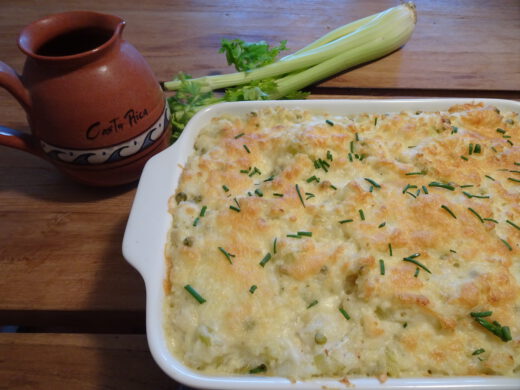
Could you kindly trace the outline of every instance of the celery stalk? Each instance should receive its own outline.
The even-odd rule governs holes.
[[[203,92],[245,84],[255,81],[278,76],[315,66],[335,57],[352,57],[359,56],[359,60],[345,61],[346,67],[329,66],[338,72],[351,66],[376,59],[402,46],[410,37],[415,25],[416,18],[414,3],[406,3],[347,25],[328,34],[322,38],[291,56],[266,66],[246,72],[238,72],[224,75],[208,76],[190,80],[199,84]],[[174,80],[163,84],[166,90],[177,90],[181,85],[181,81]],[[384,34],[390,34],[399,38],[398,45],[389,37]],[[306,86],[322,78],[312,77],[313,81],[306,84]],[[347,34],[334,39],[342,31]],[[377,41],[379,45],[374,49],[373,41]],[[340,63],[341,59],[333,62]],[[348,65],[351,61],[354,65]]]

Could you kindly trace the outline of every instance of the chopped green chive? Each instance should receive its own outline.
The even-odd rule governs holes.
[[[224,255],[231,265],[232,264],[233,264],[231,257],[235,257],[235,255],[228,252],[223,248],[222,247],[218,247],[218,248]]]
[[[353,219],[347,219],[339,221],[340,224],[343,224],[353,222]]]
[[[484,221],[482,217],[473,209],[472,208],[468,208],[468,210],[476,216],[480,221],[481,222],[483,223]]]
[[[426,186],[424,186],[423,184],[422,189],[425,194],[429,194],[429,193]]]
[[[374,126],[377,126],[378,118],[379,117],[375,117],[374,120]]]
[[[331,161],[333,161],[333,157],[331,152],[329,151],[327,151],[326,158]]]
[[[450,252],[455,253],[457,253],[455,250],[451,249],[450,248]]]
[[[320,181],[320,179],[314,175],[310,177],[305,181],[308,183],[313,182],[311,181],[316,181],[318,184]]]
[[[474,185],[461,185],[460,188],[469,188],[474,187]]]
[[[261,172],[257,167],[253,167],[253,170],[249,173],[249,177],[251,177],[256,174],[262,175],[261,174]]]
[[[419,253],[415,253],[415,254],[409,256],[402,259],[404,261],[410,262],[425,270],[427,272],[431,274],[431,271],[425,266],[421,263],[418,261],[414,259],[419,256],[421,255]]]
[[[244,169],[240,170],[240,173],[248,174],[250,172],[250,168],[246,170],[247,169]]]
[[[273,242],[273,254],[276,254],[277,252],[277,238],[275,238]]]
[[[281,197],[285,196],[283,194],[279,193],[273,193],[273,196]]]
[[[386,224],[386,222],[382,222],[378,227],[379,228],[381,228],[385,226]]]
[[[255,189],[254,193],[258,196],[261,197],[263,197],[263,192],[259,189]]]
[[[311,302],[307,307],[307,309],[308,309],[318,304],[318,300],[315,300]]]
[[[293,238],[301,239],[303,237],[297,234],[287,234],[286,237]]]
[[[350,152],[353,153],[354,153],[354,141],[350,141]]]
[[[380,273],[381,275],[385,275],[385,264],[383,259],[380,259],[379,262],[380,269]]]
[[[359,209],[359,213],[361,220],[365,221],[363,220],[365,220],[365,216],[363,210],[361,209]]]
[[[494,181],[496,180],[492,177],[488,175],[485,175],[485,177],[493,181]]]
[[[520,162],[514,162],[514,165],[519,166],[520,166]]]
[[[477,198],[484,199],[488,199],[491,197],[488,195],[477,195],[471,194],[465,191],[463,191],[463,194],[469,198]]]
[[[320,167],[319,161],[318,160],[314,160],[314,167],[317,169],[321,168]]]
[[[349,315],[343,308],[339,308],[339,310],[341,313],[345,318],[345,319],[350,320],[351,317]]]
[[[208,206],[204,205],[201,210],[199,215],[200,217],[204,217],[205,213],[207,209],[207,207]]]
[[[229,190],[229,189],[226,185],[222,185],[223,190],[226,192],[230,191]]]
[[[407,328],[408,324],[407,322],[404,322],[402,326],[404,327],[402,328]]]
[[[481,354],[485,352],[485,349],[481,348],[478,349],[474,351],[473,351],[472,355],[477,355]]]
[[[488,221],[493,222],[497,224],[500,223],[496,220],[491,218],[483,218],[483,221]]]
[[[514,145],[512,141],[508,139],[507,141],[511,146],[515,146]]]
[[[468,149],[469,155],[471,155],[473,154],[473,145],[471,142],[469,145],[469,151]]]
[[[436,182],[431,182],[427,185],[430,187],[437,187],[447,189],[451,191],[453,191],[456,189],[452,185],[444,183]]]
[[[240,205],[237,199],[235,198],[234,197],[234,201],[238,208],[240,208]]]
[[[414,185],[407,184],[404,188],[402,192],[404,194],[408,189],[412,189],[417,188],[417,187],[418,186]]]
[[[520,183],[520,180],[519,179],[511,178],[509,177],[507,180],[518,183]]]
[[[201,304],[205,303],[207,301],[190,285],[188,284],[184,286],[185,290],[187,290],[192,296],[194,298]]]
[[[492,146],[491,148],[496,154],[498,152],[496,148]]]
[[[312,232],[302,231],[300,231],[296,233],[299,235],[302,236],[312,237]]]
[[[417,267],[414,274],[414,277],[417,278],[419,274],[420,270],[421,269]]]
[[[458,132],[458,127],[454,126],[451,126],[452,129],[451,134],[454,134]]]
[[[335,185],[330,184],[330,187],[335,190],[337,190],[337,187],[333,186]]]
[[[300,190],[298,184],[296,184],[295,187],[299,198],[304,208],[305,206],[306,208],[304,201],[300,192]]]
[[[357,141],[361,140],[359,138],[359,134],[357,133],[355,133],[355,140]]]
[[[269,253],[268,252],[260,262],[259,265],[263,267],[264,267],[267,262],[271,259],[271,254]]]
[[[248,146],[244,144],[243,146],[247,153],[251,153],[248,147],[246,147]]]
[[[229,206],[230,209],[234,211],[239,212],[241,211],[241,209],[233,205]]]
[[[406,195],[407,194],[413,197],[413,198],[417,198],[418,197],[414,194],[408,191],[406,191]]]
[[[369,188],[369,192],[372,193],[374,188],[375,187],[371,185]]]
[[[501,128],[497,128],[496,131],[497,132],[502,133],[500,134],[505,134],[506,132],[505,130]]]
[[[520,174],[520,170],[509,170],[509,172],[513,173]]]
[[[257,287],[256,285],[252,285],[249,290],[250,293],[253,294],[257,288]]]
[[[477,154],[481,153],[481,146],[480,144],[476,144],[474,148],[474,151],[473,152]]]
[[[352,154],[350,153],[349,152],[348,157],[351,163],[352,162],[353,162]]]
[[[471,312],[470,314],[471,316],[476,318],[477,317],[487,317],[491,316],[493,312],[491,311],[485,311],[481,312]]]
[[[260,365],[250,370],[249,371],[250,374],[255,374],[268,371],[267,370],[267,366],[264,364],[260,364]]]
[[[462,155],[461,154],[460,158],[466,161],[468,161],[468,158]]]
[[[198,223],[200,219],[199,217],[196,217],[193,223],[194,228],[196,226],[197,226]]]
[[[511,221],[510,220],[506,220],[506,223],[510,224],[510,225],[519,230],[520,230],[520,227]]]
[[[393,252],[391,243],[388,244],[389,254],[391,256],[393,256]]]
[[[264,182],[269,182],[274,180],[274,175],[271,175],[270,177],[264,180]]]
[[[417,172],[412,172],[406,173],[404,174],[410,176],[415,175],[424,175],[427,173],[424,171],[419,171]]]
[[[504,244],[505,245],[506,245],[509,250],[510,251],[514,250],[513,249],[509,243],[505,240],[504,239],[500,239]]]
[[[378,183],[373,180],[369,178],[364,178],[364,180],[365,180],[371,184],[376,188],[381,188],[381,187]]]
[[[245,135],[245,133],[241,133],[237,135],[233,138],[236,139],[237,139]]]
[[[330,164],[324,160],[323,161],[320,157],[318,160],[318,161],[320,168],[321,168],[326,172],[328,172],[328,168],[330,167]]]
[[[327,119],[325,122],[330,126],[334,126],[334,123],[330,120]]]
[[[509,327],[505,326],[502,326],[499,322],[495,321],[492,323],[481,317],[476,317],[475,319],[478,323],[505,342],[509,341],[512,339]]]
[[[441,208],[447,211],[453,218],[457,219],[456,215],[446,206],[445,205],[441,205]]]

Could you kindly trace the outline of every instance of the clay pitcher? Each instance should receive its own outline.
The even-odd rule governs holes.
[[[137,180],[147,159],[168,146],[170,137],[169,112],[164,95],[151,69],[139,52],[121,37],[125,22],[116,16],[84,11],[77,11],[48,16],[31,24],[22,30],[17,45],[27,57],[22,75],[18,75],[14,70],[0,61],[0,85],[12,94],[26,111],[31,134],[0,127],[0,144],[22,150],[44,158],[73,179],[90,185],[109,186],[124,184]]]

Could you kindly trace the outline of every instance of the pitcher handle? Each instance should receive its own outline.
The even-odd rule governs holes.
[[[29,94],[22,82],[20,76],[9,66],[0,60],[0,86],[10,93],[19,103],[25,111],[27,113],[29,113],[31,106],[31,102]],[[37,146],[37,139],[32,135],[16,130],[1,126],[0,127],[0,145],[2,145],[14,148],[40,156],[41,154]]]

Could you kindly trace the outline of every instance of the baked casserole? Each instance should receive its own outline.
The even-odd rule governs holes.
[[[285,107],[268,107],[243,115],[219,115],[201,130],[168,207],[173,218],[166,249],[167,274],[164,324],[171,352],[189,367],[207,373],[281,376],[296,380],[317,377],[373,376],[383,380],[387,377],[493,375],[520,376],[520,115],[483,104],[470,103],[452,106],[449,110],[436,112],[406,111],[382,114],[333,115]]]

